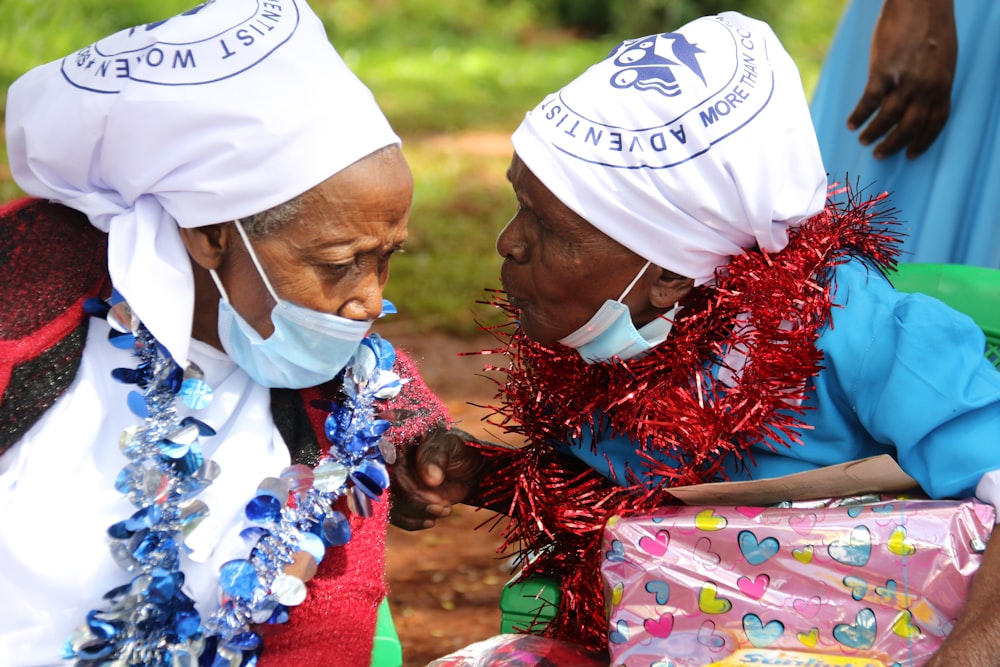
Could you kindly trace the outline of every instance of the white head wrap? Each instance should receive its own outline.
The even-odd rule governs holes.
[[[755,244],[772,253],[787,245],[787,230],[821,211],[825,202],[826,176],[797,68],[768,25],[732,11],[717,16],[698,19],[673,32],[626,41],[599,63],[527,114],[511,141],[520,159],[564,204],[612,238],[649,261],[703,284],[712,280],[716,268]]]
[[[327,38],[323,25],[303,0],[212,0],[175,18],[119,32],[59,61],[38,67],[17,80],[9,89],[6,122],[9,159],[14,180],[29,194],[54,200],[86,213],[93,225],[109,234],[109,270],[114,285],[153,334],[181,364],[186,363],[194,306],[193,277],[178,227],[198,227],[252,215],[294,198],[377,149],[399,142],[368,89],[347,68]]]

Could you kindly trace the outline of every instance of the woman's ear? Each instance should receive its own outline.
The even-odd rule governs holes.
[[[651,304],[657,308],[667,309],[673,306],[684,298],[692,291],[694,284],[694,279],[684,277],[656,266],[660,273],[656,280],[650,285],[648,294]]]
[[[180,227],[180,233],[185,247],[193,262],[207,270],[218,269],[227,254],[231,227],[228,223],[219,223],[206,226],[190,228]]]

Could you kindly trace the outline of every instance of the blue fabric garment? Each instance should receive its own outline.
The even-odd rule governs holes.
[[[822,331],[817,345],[824,353],[824,370],[817,376],[815,389],[807,396],[804,421],[814,428],[801,432],[803,445],[774,444],[775,452],[762,445],[754,448],[756,466],[743,470],[733,462],[726,471],[731,480],[769,478],[882,454],[891,454],[931,497],[971,497],[983,473],[1000,469],[1000,374],[984,357],[985,336],[972,319],[925,295],[897,292],[882,275],[855,260],[836,268],[832,326]],[[591,451],[593,434],[585,431],[582,439],[560,446],[616,482],[623,483],[626,469],[642,475],[644,467],[635,445],[627,436],[599,436],[596,452]]]
[[[964,0],[954,3],[959,49],[950,116],[941,134],[923,155],[908,161],[904,151],[880,161],[872,156],[872,146],[862,146],[857,140],[858,132],[847,129],[847,118],[859,100],[867,80],[871,37],[882,3],[871,0],[852,0],[847,6],[828,53],[810,106],[824,162],[832,182],[849,178],[851,183],[871,187],[871,192],[889,191],[905,232],[903,262],[961,263],[1000,269],[1000,88],[995,84],[1000,66],[1000,3],[993,0]]]

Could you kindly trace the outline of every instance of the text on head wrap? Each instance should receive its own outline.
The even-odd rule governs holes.
[[[300,23],[296,0],[269,0],[265,2],[246,1],[247,9],[244,17],[220,31],[217,25],[207,22],[206,34],[198,36],[198,13],[212,10],[213,2],[207,2],[170,19],[127,29],[99,41],[64,59],[62,63],[62,71],[69,83],[76,87],[101,93],[116,93],[131,82],[159,85],[202,85],[228,78],[257,65],[292,36]],[[183,41],[176,40],[173,35],[184,35]]]
[[[715,144],[736,133],[765,108],[772,98],[774,82],[765,44],[746,29],[732,27],[722,21],[702,21],[690,25],[688,34],[666,33],[624,42],[579,81],[546,99],[531,115],[536,128],[556,149],[580,159],[605,166],[664,168],[679,165],[709,150]]]

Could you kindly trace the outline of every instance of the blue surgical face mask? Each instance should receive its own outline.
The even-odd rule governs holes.
[[[600,363],[616,359],[627,360],[644,354],[667,338],[673,326],[673,321],[681,307],[678,303],[667,313],[638,329],[633,324],[629,308],[622,302],[652,262],[647,262],[617,300],[608,299],[588,322],[571,334],[558,341],[562,344],[574,348],[587,363]]]
[[[332,379],[347,365],[371,327],[372,321],[357,321],[302,307],[278,297],[264,272],[240,222],[235,220],[236,227],[263,282],[276,304],[271,313],[274,332],[265,339],[233,308],[217,274],[210,272],[221,294],[218,319],[218,331],[224,351],[254,380],[265,387],[296,389],[316,386]],[[383,313],[396,312],[391,303],[383,300]]]

